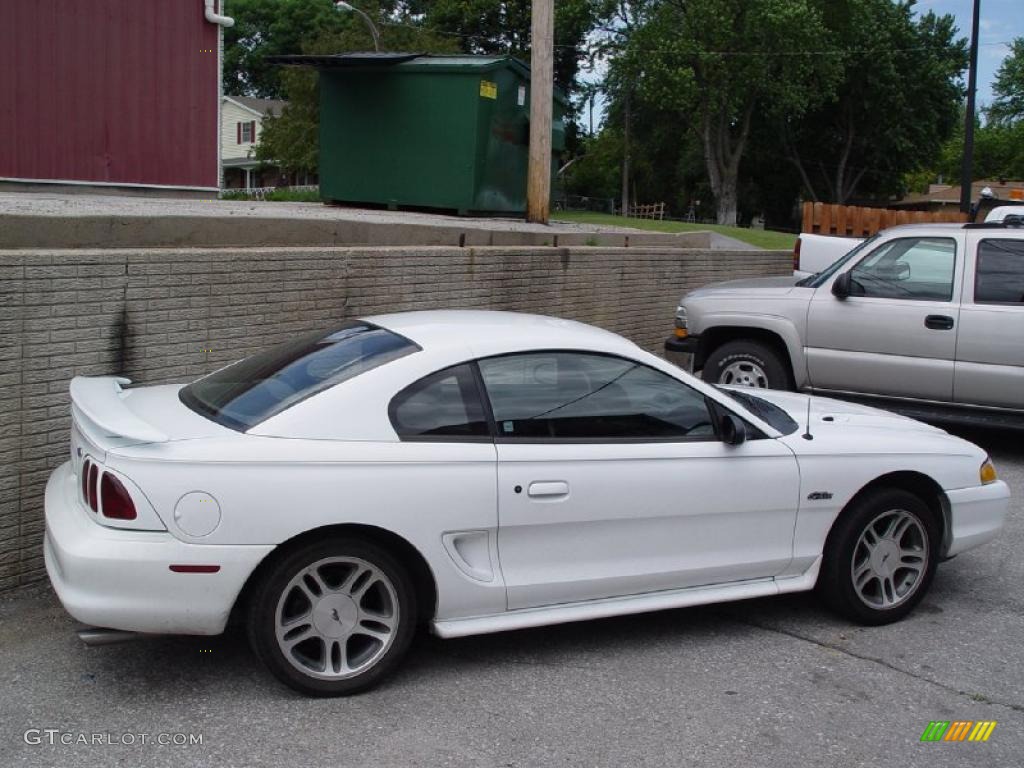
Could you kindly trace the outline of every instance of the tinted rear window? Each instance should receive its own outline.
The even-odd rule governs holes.
[[[244,359],[200,379],[181,390],[180,399],[189,408],[229,428],[244,431],[277,414],[308,397],[374,368],[419,350],[417,345],[400,335],[364,322],[353,321],[331,330],[315,332]]]
[[[978,246],[975,302],[980,303],[1024,304],[1024,240],[985,239]]]

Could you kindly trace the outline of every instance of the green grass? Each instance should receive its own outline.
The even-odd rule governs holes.
[[[762,248],[776,250],[791,250],[796,240],[796,234],[710,224],[696,224],[673,221],[665,221],[631,218],[593,212],[577,211],[560,211],[552,213],[552,219],[604,226],[626,227],[671,233],[693,231],[713,231]]]

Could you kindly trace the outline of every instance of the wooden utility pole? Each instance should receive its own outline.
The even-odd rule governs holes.
[[[979,35],[980,0],[974,0],[973,10],[966,112],[965,119],[964,145],[961,172],[961,193],[960,208],[963,213],[970,213],[973,175],[974,131],[976,97]]]
[[[553,75],[553,43],[554,21],[553,0],[533,0],[531,24],[531,80],[529,152],[526,219],[531,222],[548,223],[549,217],[551,186]]]

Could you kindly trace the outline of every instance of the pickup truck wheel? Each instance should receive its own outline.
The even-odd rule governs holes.
[[[924,596],[933,578],[937,561],[936,550],[941,537],[933,515],[921,499],[906,491],[888,488],[875,490],[855,501],[840,517],[827,540],[817,591],[831,609],[857,622],[870,625],[891,623],[905,617]]]
[[[703,379],[710,383],[758,388],[791,389],[792,385],[787,368],[776,352],[762,343],[750,340],[741,339],[729,342],[715,349],[707,358],[702,373]]]

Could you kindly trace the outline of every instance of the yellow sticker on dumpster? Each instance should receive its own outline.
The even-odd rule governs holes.
[[[480,96],[484,98],[495,99],[497,98],[497,84],[493,82],[485,80],[482,80],[480,84]]]

